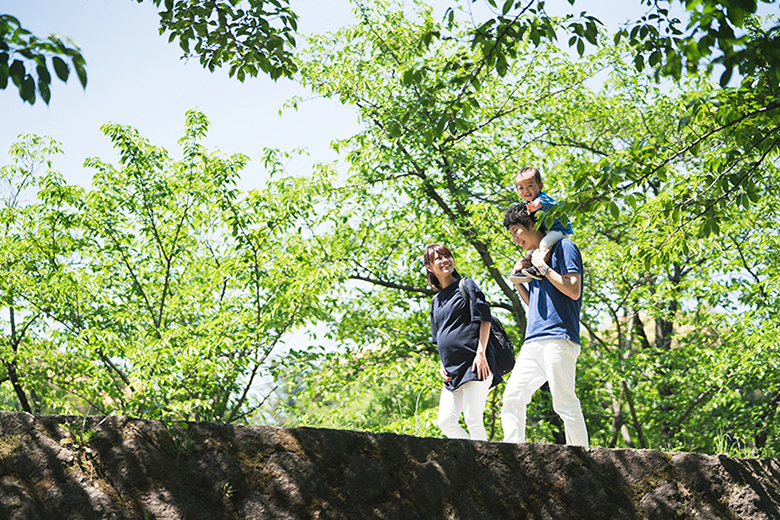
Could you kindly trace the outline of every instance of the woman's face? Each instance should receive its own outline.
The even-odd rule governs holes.
[[[442,275],[443,277],[452,276],[455,269],[454,260],[451,256],[442,255],[441,253],[434,253],[434,255],[431,259],[431,264],[429,268],[434,275],[441,280]]]

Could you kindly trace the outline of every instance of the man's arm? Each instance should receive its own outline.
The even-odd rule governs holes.
[[[582,287],[581,274],[576,272],[561,274],[555,271],[546,264],[544,251],[536,250],[532,256],[532,264],[542,271],[544,267],[548,268],[545,276],[553,285],[557,289],[566,296],[576,301],[580,296]]]
[[[514,284],[520,295],[525,304],[528,305],[529,303],[529,295],[527,287],[523,283],[519,282],[515,282]],[[523,257],[516,262],[514,269],[513,267],[513,272],[520,272],[522,268],[530,267],[530,263],[527,259],[527,257]]]

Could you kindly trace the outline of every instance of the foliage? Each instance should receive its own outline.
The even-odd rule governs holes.
[[[721,87],[728,85],[736,69],[743,81],[737,89],[724,89],[690,100],[689,112],[678,121],[684,129],[692,118],[709,122],[702,132],[684,141],[664,142],[663,133],[636,142],[625,150],[631,158],[607,156],[598,170],[593,173],[597,197],[585,189],[570,201],[582,211],[620,211],[627,193],[632,197],[666,181],[666,169],[682,155],[707,150],[714,151],[714,156],[704,158],[712,174],[703,174],[692,179],[679,179],[669,197],[676,202],[685,194],[691,205],[667,206],[664,211],[679,211],[683,222],[697,221],[703,234],[717,233],[726,205],[730,204],[733,187],[739,186],[739,203],[746,206],[758,198],[756,187],[766,179],[757,178],[762,164],[778,154],[777,120],[780,67],[777,17],[761,20],[756,16],[758,5],[756,1],[736,2],[716,0],[680,2],[689,16],[685,30],[680,28],[682,22],[672,14],[673,1],[642,0],[649,10],[642,18],[617,31],[614,36],[615,43],[626,40],[630,43],[634,66],[639,73],[649,67],[658,81],[663,75],[681,81],[683,72],[693,74],[702,66],[707,74],[722,66]],[[555,41],[561,31],[570,33],[569,46],[576,46],[579,55],[584,56],[586,43],[603,48],[604,42],[598,40],[600,21],[584,12],[577,17],[569,13],[559,22],[545,11],[545,1],[526,2],[507,0],[494,16],[471,30],[471,45],[481,50],[483,65],[495,67],[499,75],[506,74],[508,61],[516,59],[515,41],[527,35],[534,44]],[[725,139],[732,140],[731,153],[721,153],[720,143]],[[578,188],[588,187],[590,180],[583,178]],[[496,9],[495,0],[487,0]]]
[[[296,44],[297,16],[290,8],[287,0],[222,0],[216,1],[194,0],[151,0],[160,10],[160,34],[169,33],[169,42],[177,40],[185,58],[197,56],[202,66],[212,72],[218,67],[227,66],[229,75],[243,82],[246,77],[255,77],[261,72],[275,80],[283,76],[291,77],[296,70],[292,54]],[[10,15],[0,13],[0,89],[7,88],[9,77],[17,88],[23,101],[34,104],[38,95],[47,105],[51,99],[49,59],[58,78],[65,83],[70,75],[70,61],[82,86],[86,88],[87,78],[85,60],[76,44],[70,39],[55,35],[40,39],[22,27],[18,19]]]
[[[525,328],[525,313],[519,298],[503,277],[518,253],[500,224],[502,209],[516,200],[511,188],[514,170],[534,157],[534,142],[529,140],[536,115],[550,111],[553,96],[574,100],[583,94],[582,83],[596,71],[596,62],[575,64],[551,47],[535,48],[521,41],[510,73],[503,79],[481,63],[479,54],[462,45],[458,33],[448,34],[422,9],[413,23],[396,10],[363,8],[364,23],[331,36],[312,39],[310,53],[301,66],[303,81],[322,94],[359,107],[366,131],[334,146],[348,150],[347,159],[353,172],[344,185],[331,192],[329,202],[331,226],[321,253],[361,287],[342,294],[339,302],[340,320],[332,325],[331,337],[340,344],[346,341],[355,346],[344,356],[329,358],[326,372],[339,371],[342,382],[353,380],[344,367],[370,350],[386,351],[387,363],[406,363],[424,356],[434,380],[428,391],[437,389],[435,352],[427,342],[429,297],[434,293],[426,287],[418,260],[427,242],[442,242],[454,249],[459,272],[475,278],[497,309],[505,309],[516,340]],[[302,392],[295,389],[296,398],[305,406],[314,401],[324,381],[316,369]],[[418,408],[415,392],[403,393],[392,387],[392,398],[405,398],[407,410]],[[499,399],[493,399],[489,432],[498,437],[501,431],[496,422]],[[342,411],[353,396],[343,387],[339,398],[332,397]],[[361,428],[387,427],[370,419],[357,421]],[[372,403],[382,399],[380,385],[372,387]],[[379,366],[360,370],[384,373]],[[534,114],[521,108],[538,106]]]
[[[720,86],[726,86],[736,70],[741,76],[754,78],[760,76],[776,89],[780,83],[780,61],[777,49],[780,36],[776,18],[771,19],[766,27],[755,16],[758,11],[758,1],[733,2],[725,0],[711,0],[699,2],[681,1],[689,18],[684,29],[681,20],[670,14],[675,2],[641,0],[650,10],[640,20],[616,33],[615,39],[627,38],[637,50],[634,62],[639,71],[646,65],[657,68],[657,72],[680,79],[683,71],[696,71],[702,64],[709,74],[718,66],[723,68],[720,78]],[[765,4],[774,4],[775,0],[760,0]]]
[[[82,86],[86,88],[87,78],[85,67],[85,61],[78,48],[72,41],[57,35],[51,35],[44,40],[39,39],[23,27],[15,17],[5,14],[0,14],[0,89],[6,89],[9,78],[17,88],[23,101],[34,105],[38,94],[48,105],[51,95],[50,89],[51,79],[49,60],[57,77],[64,82],[70,77],[70,68],[67,61],[71,62]]]
[[[296,71],[291,51],[295,46],[294,34],[297,29],[297,15],[290,9],[288,0],[194,0],[151,0],[158,8],[164,4],[160,12],[160,34],[170,32],[169,41],[177,39],[185,57],[197,56],[202,66],[212,72],[218,67],[229,65],[229,75],[243,82],[246,76],[254,77],[261,71],[275,80],[282,76],[290,76]],[[139,4],[145,0],[137,0]]]
[[[628,23],[614,34],[615,44],[626,38],[633,49],[635,67],[641,72],[646,66],[656,70],[656,80],[662,73],[680,80],[684,72],[694,72],[702,66],[710,74],[716,66],[722,67],[720,85],[726,87],[736,70],[742,77],[761,77],[776,89],[780,80],[780,61],[777,49],[780,27],[775,16],[765,23],[756,18],[759,3],[755,0],[740,2],[725,0],[705,0],[701,1],[681,0],[639,0],[639,4],[647,6],[647,12],[637,20]],[[496,0],[485,0],[495,11],[495,16],[474,27],[471,34],[472,45],[482,49],[487,65],[494,66],[501,75],[505,73],[508,61],[515,58],[512,42],[527,36],[537,46],[543,40],[556,41],[560,30],[569,34],[568,45],[575,48],[581,57],[585,52],[586,45],[598,46],[597,37],[601,21],[583,11],[579,16],[567,13],[559,23],[547,13],[544,0],[506,0],[499,6]],[[683,21],[675,15],[678,3],[689,18]],[[775,0],[760,0],[765,4],[775,4]],[[451,9],[447,15],[453,21],[454,13]],[[574,7],[577,0],[568,0]]]
[[[68,185],[50,168],[41,176],[36,171],[58,147],[50,141],[30,136],[11,150],[17,164],[2,169],[10,193],[1,218],[4,226],[2,304],[8,312],[2,337],[3,393],[14,388],[17,406],[28,412],[75,410],[177,419],[240,420],[257,407],[250,390],[265,378],[270,356],[280,349],[288,332],[320,314],[317,287],[328,288],[329,282],[310,266],[307,240],[293,232],[312,210],[311,200],[319,188],[317,180],[282,179],[247,195],[235,189],[235,181],[246,163],[246,157],[210,154],[200,143],[209,125],[204,115],[191,111],[187,116],[182,159],[174,162],[165,150],[150,144],[132,128],[112,124],[102,127],[120,152],[120,167],[91,158],[86,163],[96,171],[91,192]],[[272,170],[280,168],[276,153],[269,150],[265,162]],[[22,193],[38,198],[27,204]]]
[[[503,278],[519,253],[500,226],[501,210],[517,200],[510,186],[517,167],[533,163],[543,170],[546,190],[565,203],[586,260],[584,335],[578,385],[594,444],[710,450],[719,442],[718,427],[766,454],[776,452],[778,433],[773,421],[780,389],[772,379],[779,352],[761,331],[776,330],[777,317],[763,311],[776,303],[779,288],[772,260],[778,254],[772,215],[776,214],[776,148],[765,140],[776,127],[771,111],[749,117],[740,111],[754,92],[718,89],[695,75],[670,92],[661,90],[625,60],[631,50],[600,38],[598,51],[576,60],[551,46],[519,39],[503,73],[492,69],[483,53],[464,44],[456,25],[438,25],[424,7],[411,15],[382,5],[362,8],[362,23],[333,35],[313,38],[300,66],[303,81],[318,93],[357,107],[365,127],[362,133],[333,145],[345,153],[351,174],[329,193],[321,209],[330,225],[316,229],[322,261],[352,280],[339,294],[328,336],[337,346],[336,351],[302,351],[280,362],[290,391],[287,411],[294,421],[378,430],[396,429],[391,413],[406,409],[405,428],[418,416],[434,417],[437,357],[427,340],[429,291],[420,272],[419,258],[427,242],[443,242],[454,250],[459,271],[477,281],[516,337],[522,337],[526,312]],[[530,439],[561,442],[562,429],[544,392],[530,406]],[[485,415],[494,439],[501,439],[496,421],[502,386]],[[603,90],[594,92],[586,85],[598,73],[609,74]],[[402,366],[417,366],[416,386]]]

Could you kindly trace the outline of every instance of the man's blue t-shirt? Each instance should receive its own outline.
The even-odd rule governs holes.
[[[525,342],[546,338],[563,339],[568,339],[578,344],[580,343],[579,329],[582,300],[582,290],[577,300],[573,300],[559,291],[547,278],[540,281],[533,280],[529,285],[529,312],[525,338]],[[550,267],[560,274],[579,273],[582,277],[583,267],[581,254],[575,243],[568,239],[562,239],[552,249]]]

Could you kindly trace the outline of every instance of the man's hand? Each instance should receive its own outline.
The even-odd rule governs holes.
[[[440,373],[444,382],[448,382],[452,381],[452,378],[447,372],[443,365],[440,365]]]
[[[533,264],[529,256],[527,256],[518,260],[512,270],[512,273],[518,273],[524,268],[530,267]]]
[[[531,262],[537,269],[541,269],[543,267],[547,266],[546,259],[548,251],[545,250],[535,249],[531,257]]]

